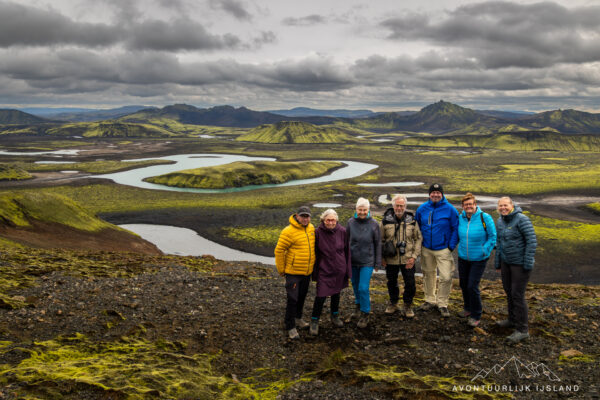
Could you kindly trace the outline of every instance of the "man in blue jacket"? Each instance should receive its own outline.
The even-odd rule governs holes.
[[[425,301],[419,310],[428,310],[437,307],[443,317],[449,317],[448,302],[452,284],[452,279],[455,266],[452,253],[458,242],[458,211],[446,199],[443,193],[443,188],[441,184],[435,183],[429,187],[429,200],[421,205],[417,210],[415,217],[421,229],[423,238],[421,260],[421,267],[423,275],[423,282]],[[439,287],[436,294],[437,272],[439,272]]]

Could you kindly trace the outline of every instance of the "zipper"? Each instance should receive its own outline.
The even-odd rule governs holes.
[[[469,231],[470,225],[472,218],[471,216],[471,219],[468,220],[467,229],[466,247],[467,253],[467,260],[470,260],[469,255]]]
[[[307,238],[309,253],[309,257],[307,267],[307,275],[308,273],[310,268],[311,256],[311,252],[310,239],[307,231],[307,227],[304,227],[305,233],[305,234]]]

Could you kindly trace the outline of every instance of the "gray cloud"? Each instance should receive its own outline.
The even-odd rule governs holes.
[[[212,50],[222,48],[235,48],[239,46],[241,41],[237,36],[229,34],[221,35],[215,35],[209,34],[203,26],[189,20],[181,19],[167,23],[157,20],[151,21],[146,21],[133,26],[126,42],[129,47],[133,49],[140,49],[163,50],[167,51],[184,50],[205,49]]]
[[[315,14],[310,15],[298,18],[293,17],[289,17],[282,20],[282,25],[293,26],[309,26],[327,23],[327,18]]]
[[[448,13],[440,20],[435,20],[424,14],[416,14],[384,20],[381,25],[391,31],[388,38],[396,40],[421,40],[438,45],[457,49],[459,56],[475,59],[487,68],[498,68],[513,66],[536,68],[559,63],[575,63],[596,61],[600,60],[600,43],[597,39],[597,33],[600,29],[600,7],[584,7],[569,9],[553,3],[539,3],[527,5],[500,1],[466,5]]]
[[[221,9],[231,15],[240,20],[244,20],[248,21],[252,20],[252,15],[247,11],[243,2],[235,0],[210,0],[210,4],[213,9]]]
[[[0,47],[8,47],[17,45],[26,46],[36,46],[51,45],[59,43],[96,47],[110,45],[116,42],[123,33],[121,29],[104,24],[77,23],[56,12],[43,10],[11,3],[0,2]]]
[[[31,46],[58,46],[75,45],[85,47],[109,47],[125,44],[129,49],[174,51],[181,50],[206,50],[254,48],[260,45],[274,41],[274,34],[263,33],[256,39],[245,45],[240,38],[232,34],[217,35],[209,33],[201,24],[186,18],[175,19],[167,22],[159,20],[130,21],[126,24],[99,24],[76,22],[56,12],[23,6],[13,3],[0,2],[0,47]],[[127,15],[138,15],[133,4],[127,10]]]

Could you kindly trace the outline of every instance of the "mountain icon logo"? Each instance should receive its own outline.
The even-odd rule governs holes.
[[[540,377],[544,377],[553,382],[559,382],[561,379],[543,363],[538,363],[532,362],[528,364],[524,363],[515,356],[513,356],[503,364],[495,364],[492,368],[488,369],[482,368],[470,381],[474,381],[479,378],[483,379],[487,378],[490,374],[500,375],[504,372],[511,370],[516,371],[518,377],[524,379],[530,379]]]

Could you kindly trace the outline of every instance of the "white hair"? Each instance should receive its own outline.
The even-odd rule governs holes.
[[[370,209],[370,203],[368,199],[361,197],[357,200],[356,207],[357,210],[360,207],[365,207],[368,209]]]
[[[407,200],[406,196],[399,194],[395,194],[391,201],[392,205],[395,204],[396,200],[404,200],[405,205],[407,204]]]
[[[338,215],[336,211],[330,208],[330,209],[325,210],[321,215],[320,218],[321,222],[325,220],[327,216],[332,215],[334,216],[337,221],[338,219]]]
[[[498,202],[501,200],[508,200],[510,204],[514,206],[514,203],[512,199],[508,196],[504,196],[500,198],[499,197]]]

